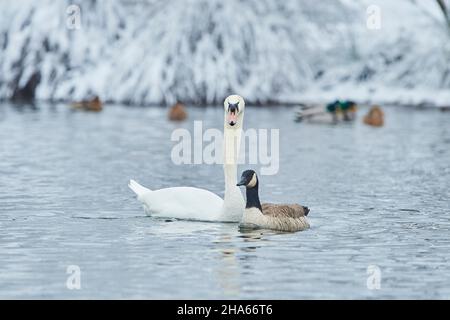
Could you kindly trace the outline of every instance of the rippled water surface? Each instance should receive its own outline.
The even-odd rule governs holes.
[[[203,120],[203,128],[222,127],[223,115],[221,108],[191,108],[188,121],[180,125],[166,122],[166,109],[116,106],[107,106],[102,113],[73,112],[65,105],[14,106],[0,103],[0,298],[327,298],[450,298],[450,113],[402,108],[386,108],[386,125],[382,128],[367,127],[360,122],[341,126],[295,123],[291,108],[246,108],[245,128],[280,128],[280,169],[278,175],[261,177],[260,197],[265,201],[297,202],[310,207],[311,230],[292,234],[283,234],[267,231],[239,232],[236,224],[172,221],[147,217],[127,186],[128,179],[133,178],[152,188],[187,185],[205,188],[223,195],[223,169],[217,165],[176,166],[171,160],[171,132],[179,126],[193,130],[193,120]],[[69,290],[66,286],[68,265],[80,266],[81,274],[81,290]],[[367,281],[377,266],[381,274],[381,289],[368,290]]]

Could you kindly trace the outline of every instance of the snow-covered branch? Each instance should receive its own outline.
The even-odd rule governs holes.
[[[330,90],[339,86],[356,85],[374,89],[383,86],[411,89],[420,87],[450,88],[450,80],[447,74],[448,57],[443,46],[445,36],[411,1],[365,0],[358,2],[344,0],[304,1],[248,0],[121,0],[111,1],[77,0],[43,1],[19,0],[0,2],[0,98],[33,98],[53,100],[81,100],[91,95],[98,95],[102,100],[138,104],[172,103],[177,100],[196,103],[217,103],[232,91],[241,94],[251,103],[279,102],[310,90]],[[382,27],[379,31],[367,30],[366,25],[366,7],[374,3],[382,8]],[[80,11],[67,9],[77,5]]]

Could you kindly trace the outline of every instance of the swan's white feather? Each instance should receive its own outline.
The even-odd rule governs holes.
[[[151,190],[145,187],[144,187],[135,181],[136,180],[131,179],[128,185],[131,190],[138,196],[139,196],[148,192],[151,192]]]
[[[161,217],[167,217],[181,219],[208,221],[226,221],[222,214],[223,199],[211,192],[207,190],[191,187],[172,187],[143,193],[138,196],[138,200],[143,203],[145,211],[150,215]]]

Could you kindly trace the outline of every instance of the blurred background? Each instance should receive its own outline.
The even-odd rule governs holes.
[[[342,0],[312,1],[232,0],[228,1],[210,0],[122,0],[106,1],[86,0],[60,1],[2,0],[0,4],[0,99],[39,99],[53,101],[67,101],[82,100],[94,95],[105,101],[130,104],[172,104],[177,101],[198,104],[221,103],[226,95],[237,92],[254,104],[328,101],[336,98],[377,103],[404,104],[448,105],[450,84],[450,41],[449,0],[414,1],[363,0],[357,1]]]

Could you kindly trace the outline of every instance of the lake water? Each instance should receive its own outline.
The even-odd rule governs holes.
[[[127,185],[128,179],[133,178],[151,188],[187,185],[204,188],[223,195],[223,173],[220,165],[200,165],[178,166],[171,161],[170,152],[175,143],[170,141],[172,131],[179,126],[192,129],[194,120],[203,120],[204,128],[223,127],[223,112],[221,108],[189,108],[189,120],[180,125],[167,122],[165,109],[117,106],[106,106],[102,113],[75,112],[65,105],[15,106],[0,103],[0,298],[180,298],[270,299],[359,298],[450,298],[450,113],[394,107],[385,107],[386,125],[382,128],[368,127],[361,123],[362,109],[357,122],[333,126],[293,122],[293,108],[283,107],[266,108],[246,107],[245,128],[280,128],[280,168],[277,175],[261,176],[260,195],[263,201],[298,202],[310,208],[311,230],[290,234],[265,231],[240,232],[235,224],[176,221],[147,217]],[[80,267],[81,288],[71,290],[66,286],[67,268],[72,265]],[[380,290],[366,284],[368,280],[380,281]],[[252,167],[243,165],[238,171]]]

